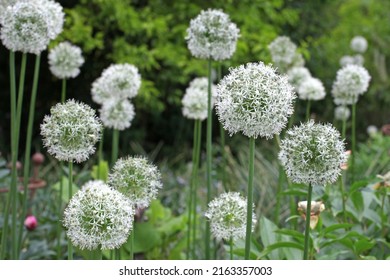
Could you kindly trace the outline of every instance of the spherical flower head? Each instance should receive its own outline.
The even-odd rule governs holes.
[[[34,1],[45,10],[46,14],[46,18],[48,25],[48,34],[49,38],[53,40],[54,39],[61,33],[63,29],[64,19],[65,14],[64,14],[62,6],[58,3],[54,1],[50,0],[32,0]]]
[[[350,116],[351,113],[350,112],[349,108],[345,106],[337,106],[334,111],[335,119],[342,121],[347,120]]]
[[[71,199],[64,212],[63,223],[67,231],[67,235],[73,244],[81,249],[86,249],[90,250],[101,249],[101,250],[118,248],[127,241],[128,236],[132,229],[133,225],[134,209],[131,201],[115,190],[111,188],[101,181],[88,181]]]
[[[208,79],[204,77],[200,78],[196,78],[192,80],[189,86],[186,90],[186,92],[182,100],[182,106],[183,104],[182,111],[184,116],[190,119],[194,119],[203,120],[207,118],[208,112]],[[216,87],[213,83],[211,86],[212,104],[213,105],[215,101],[216,93]]]
[[[340,174],[341,170],[340,166],[346,161],[345,146],[344,142],[340,138],[340,134],[331,124],[315,124],[313,120],[290,129],[286,132],[286,138],[282,140],[279,154],[279,158],[288,176],[294,182],[315,185],[323,185],[335,182]]]
[[[333,97],[336,105],[349,105],[353,104],[357,102],[360,95],[367,91],[369,83],[371,78],[368,72],[364,67],[356,65],[347,65],[338,71],[335,82],[333,83],[332,92]]]
[[[159,190],[162,186],[161,179],[161,175],[157,167],[147,161],[147,159],[142,157],[129,157],[119,159],[115,164],[112,171],[109,175],[109,185],[123,194],[131,200],[135,205],[135,206],[140,208],[149,206],[151,200],[156,198]]]
[[[79,75],[80,71],[80,67],[84,64],[84,58],[83,58],[81,49],[78,47],[73,45],[68,42],[62,42],[50,51],[48,57],[49,61],[50,69],[53,75],[60,79],[65,79],[74,78]]]
[[[59,160],[63,161],[82,162],[88,159],[89,156],[95,152],[95,145],[101,137],[102,127],[100,120],[96,117],[95,112],[92,108],[85,104],[77,102],[73,100],[70,100],[65,103],[60,103],[51,108],[50,113],[52,114],[45,117],[41,126],[41,134],[43,137],[43,145],[48,148],[49,153]]]
[[[186,38],[189,50],[193,56],[203,59],[208,59],[210,58],[216,61],[224,60],[230,58],[236,50],[236,46],[239,35],[239,30],[235,24],[231,22],[229,16],[220,10],[207,9],[207,11],[203,10],[196,18],[191,20],[189,28],[187,30],[187,34]]]
[[[300,85],[307,79],[311,78],[311,75],[309,71],[306,67],[294,67],[289,70],[288,70],[287,74],[289,83],[296,89],[299,89]]]
[[[47,13],[43,7],[38,5],[35,1],[31,2],[25,2],[21,1],[12,6],[8,6],[6,10],[4,11],[0,20],[1,25],[2,25],[0,37],[5,47],[14,52],[20,51],[24,53],[40,54],[42,51],[46,49],[50,40],[49,33],[49,27],[47,19]]]
[[[293,62],[296,57],[296,53],[297,47],[291,40],[289,37],[285,36],[279,36],[273,41],[268,45],[271,54],[272,60],[276,66],[281,68],[285,68]]]
[[[6,7],[11,6],[13,5],[17,2],[19,1],[17,0],[0,0],[0,17],[2,17],[3,12],[8,8]]]
[[[368,45],[367,41],[364,37],[360,36],[356,36],[351,40],[350,45],[351,49],[356,52],[360,53],[364,53],[367,49]]]
[[[353,56],[345,55],[346,56],[342,56],[339,61],[340,66],[343,67],[348,65],[352,65],[355,64],[355,61]]]
[[[210,202],[205,215],[210,221],[211,231],[215,238],[219,240],[223,239],[229,241],[231,237],[234,240],[240,239],[245,237],[246,231],[247,207],[247,200],[239,195],[237,192],[227,192],[229,193],[224,193]],[[252,212],[252,231],[253,231],[257,220],[255,214]]]
[[[110,128],[118,130],[123,130],[130,127],[131,123],[135,116],[134,106],[127,99],[121,100],[117,100],[113,99],[105,102],[100,110],[100,117],[104,126]]]
[[[93,101],[99,104],[103,104],[105,102],[110,99],[122,100],[126,98],[131,98],[135,97],[138,93],[141,83],[141,77],[139,73],[137,68],[133,65],[125,63],[126,64],[118,64],[112,65],[105,69],[100,77],[93,83],[92,88],[92,97]]]
[[[296,97],[292,87],[288,82],[287,76],[277,74],[275,69],[270,66],[264,65],[263,61],[258,63],[251,63],[230,69],[230,73],[221,80],[217,88],[216,112],[220,121],[225,129],[232,135],[240,131],[248,137],[252,137],[256,138],[259,136],[268,138],[272,138],[274,134],[279,134],[286,124],[289,116],[293,114],[293,102]]]
[[[298,95],[300,99],[305,100],[319,100],[324,99],[324,98],[326,94],[325,89],[322,82],[319,79],[311,77],[311,78],[304,80],[300,86],[298,90]]]

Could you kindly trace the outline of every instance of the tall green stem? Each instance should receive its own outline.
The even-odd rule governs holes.
[[[207,123],[206,148],[206,152],[207,186],[207,206],[211,200],[212,170],[212,114],[211,97],[212,99],[211,92],[211,72],[212,62],[211,57],[208,61],[208,112]],[[210,259],[210,243],[211,237],[210,226],[210,222],[206,219],[205,242],[206,242],[205,247],[205,259],[208,260]]]
[[[310,118],[311,101],[310,99],[309,99],[308,98],[306,109],[306,120],[307,122]]]
[[[115,129],[113,130],[112,147],[112,154],[111,163],[112,167],[114,165],[118,158],[119,139],[119,130]]]
[[[250,253],[251,238],[252,228],[252,216],[253,208],[252,210],[253,204],[253,181],[254,169],[255,147],[255,138],[251,137],[249,140],[250,151],[249,156],[249,169],[247,197],[247,222],[246,229],[245,250],[245,259],[249,261]]]
[[[69,182],[68,187],[69,201],[72,197],[72,193],[73,181],[73,162],[71,161],[69,161]],[[68,238],[68,260],[73,260],[73,249],[71,241]]]
[[[62,81],[62,85],[61,96],[61,103],[64,103],[66,99],[66,81],[65,77]]]
[[[355,102],[352,106],[352,147],[351,162],[351,166],[352,184],[354,180],[355,166],[356,147],[356,104]]]
[[[230,237],[229,244],[229,245],[230,251],[229,249],[230,253],[230,260],[233,260],[233,237]]]
[[[283,168],[281,164],[279,164],[279,173],[277,190],[276,195],[276,200],[274,220],[275,224],[279,224],[280,207],[281,203],[281,196],[280,194],[282,190],[282,187],[284,179],[284,172]],[[276,135],[275,138],[276,143],[278,150],[280,146],[280,140],[279,135]]]
[[[132,260],[134,259],[134,233],[135,235],[134,226],[134,218],[132,222],[133,224],[133,228],[132,233],[131,231],[129,238],[130,238],[129,255],[129,259]],[[117,249],[120,250],[120,249],[121,248]],[[117,258],[120,259],[120,258],[121,257]]]
[[[6,204],[4,211],[4,221],[2,233],[1,244],[0,258],[1,260],[5,258],[6,251],[7,247],[8,227],[8,223],[10,207],[11,202],[13,193],[12,189],[15,188],[17,173],[16,166],[16,162],[17,156],[15,157],[17,152],[17,148],[15,145],[15,134],[16,112],[16,90],[15,57],[15,53],[12,51],[10,51],[9,59],[10,75],[10,95],[11,125],[11,155],[12,159],[11,188],[8,194]]]
[[[309,247],[310,241],[310,228],[311,208],[312,190],[312,186],[310,183],[308,187],[307,202],[306,218],[305,233],[304,251],[303,258],[304,260],[308,260]]]
[[[99,143],[98,156],[98,161],[97,178],[99,179],[103,179],[101,178],[102,174],[101,169],[101,164],[103,161],[103,152],[104,134],[104,129],[102,129],[102,133],[101,138]]]
[[[25,217],[27,213],[27,208],[28,186],[30,175],[30,170],[31,146],[34,118],[36,99],[38,84],[40,64],[40,55],[36,56],[35,64],[32,90],[30,104],[27,130],[25,154],[23,176],[23,187],[24,191],[23,202],[23,211],[21,217],[19,229],[18,244],[18,255],[21,247],[22,234],[23,230],[23,222]]]

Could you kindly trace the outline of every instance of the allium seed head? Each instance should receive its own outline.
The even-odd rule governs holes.
[[[134,209],[131,201],[115,190],[109,187],[103,181],[88,181],[71,199],[64,212],[63,223],[67,230],[67,235],[73,244],[81,249],[86,249],[90,250],[101,249],[101,250],[118,248],[127,241],[128,236],[132,229],[133,225]]]
[[[289,83],[297,90],[298,90],[300,86],[306,79],[311,78],[311,75],[309,71],[306,67],[294,67],[289,70],[288,70],[287,74]]]
[[[335,120],[336,119],[341,121],[346,120],[350,117],[350,111],[348,107],[346,106],[340,106],[336,107],[334,112],[335,116]]]
[[[364,53],[367,49],[368,45],[367,41],[364,37],[360,36],[356,36],[351,40],[350,45],[351,49],[356,52],[360,53]]]
[[[247,205],[247,200],[239,195],[237,192],[227,192],[229,193],[224,193],[210,202],[205,215],[210,221],[211,231],[215,238],[219,240],[221,239],[228,240],[232,237],[234,241],[245,237],[246,231]],[[256,222],[256,217],[254,213],[252,213],[252,230],[253,232]]]
[[[332,92],[333,97],[336,105],[350,105],[356,103],[358,100],[359,96],[366,92],[371,78],[369,74],[365,68],[361,66],[355,65],[347,65],[338,71],[335,82],[333,83]]]
[[[331,124],[315,124],[312,119],[308,122],[289,129],[286,134],[286,138],[282,140],[279,154],[279,158],[288,176],[293,182],[316,185],[324,185],[336,181],[341,171],[340,166],[346,161],[345,146],[344,142],[340,139],[340,134]]]
[[[123,194],[131,200],[136,207],[146,207],[150,205],[151,200],[156,198],[159,190],[162,186],[161,179],[161,175],[157,167],[147,161],[147,159],[142,157],[130,157],[119,159],[115,164],[112,172],[109,176],[109,185]]]
[[[62,42],[50,51],[48,57],[49,61],[50,69],[53,75],[60,79],[75,78],[80,72],[80,68],[84,62],[84,58],[83,58],[81,49],[78,47],[73,45],[68,42]]]
[[[300,99],[305,100],[319,100],[324,99],[326,94],[325,89],[322,83],[319,79],[311,77],[303,81],[298,89],[298,95]]]
[[[41,126],[41,134],[43,137],[43,145],[48,148],[49,153],[59,160],[64,161],[82,162],[88,159],[88,157],[96,151],[94,145],[100,140],[102,128],[100,120],[96,117],[95,112],[92,108],[85,104],[77,102],[73,100],[70,100],[65,103],[59,103],[50,109],[51,115],[45,116],[45,117]]]
[[[140,87],[141,83],[141,77],[136,67],[130,64],[118,64],[112,65],[105,69],[102,73],[100,77],[93,83],[92,88],[92,97],[93,101],[99,104],[103,104],[105,102],[110,99],[122,100],[126,98],[132,98],[136,96]]]
[[[285,36],[279,36],[273,41],[268,45],[268,47],[270,51],[273,63],[281,70],[283,70],[287,69],[289,65],[291,65],[296,57],[296,54],[297,46],[293,43],[289,37]]]
[[[131,123],[135,116],[134,105],[127,99],[121,100],[117,100],[113,99],[105,102],[100,110],[100,117],[105,127],[112,128],[118,130],[123,130],[130,127]]]
[[[12,6],[8,6],[6,10],[4,11],[0,20],[1,26],[0,36],[3,43],[8,49],[15,52],[20,51],[24,53],[32,53],[37,55],[47,48],[47,46],[50,40],[49,33],[49,25],[47,19],[47,13],[44,7],[38,5],[36,1],[28,2],[21,1]]]
[[[192,80],[189,86],[186,90],[186,92],[182,100],[182,106],[183,104],[182,111],[184,116],[190,119],[196,119],[203,120],[207,118],[208,111],[208,79],[203,77],[201,78],[196,78]],[[212,107],[215,100],[216,94],[216,86],[212,84],[211,86],[212,102]]]
[[[217,88],[216,112],[220,121],[225,129],[232,135],[240,131],[248,137],[261,137],[272,138],[274,134],[279,134],[287,122],[288,118],[293,112],[293,102],[296,97],[292,87],[288,82],[287,76],[277,74],[274,68],[267,66],[262,62],[258,63],[251,63],[230,69],[230,73],[221,80]]]
[[[220,10],[207,9],[207,11],[203,10],[196,18],[191,20],[189,28],[187,30],[187,34],[186,38],[189,49],[193,56],[203,59],[207,59],[211,58],[216,61],[224,60],[230,58],[236,50],[236,45],[239,34],[239,30],[235,24],[231,22],[229,16]]]

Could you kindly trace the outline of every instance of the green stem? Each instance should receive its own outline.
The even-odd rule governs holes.
[[[252,216],[253,208],[252,210],[253,204],[253,182],[254,168],[255,146],[255,138],[251,137],[249,140],[250,151],[249,156],[249,172],[247,196],[247,222],[246,229],[245,250],[245,259],[249,261],[250,253],[251,238],[252,228]]]
[[[66,99],[66,81],[65,77],[62,81],[62,85],[61,98],[61,103],[64,103]]]
[[[354,181],[355,164],[356,146],[356,104],[355,102],[352,106],[352,145],[351,162],[351,166],[352,184]]]
[[[212,62],[211,57],[208,61],[208,112],[207,123],[206,148],[206,152],[207,186],[207,206],[211,199],[212,169],[212,112],[211,97],[212,99],[211,92],[211,82],[212,84],[211,78]],[[210,226],[210,222],[206,219],[205,242],[205,259],[208,260],[210,259],[210,243],[211,237]]]
[[[4,221],[2,233],[1,244],[0,258],[2,261],[5,257],[7,247],[8,227],[9,227],[8,223],[10,207],[13,192],[12,191],[13,187],[16,183],[17,172],[16,169],[16,158],[14,161],[14,157],[17,151],[15,144],[15,127],[16,117],[15,113],[16,109],[16,80],[15,75],[16,77],[15,70],[15,52],[10,51],[9,59],[10,75],[10,97],[11,105],[10,103],[11,115],[11,150],[12,163],[11,180],[11,188],[7,196],[6,205],[4,211]]]
[[[102,179],[101,176],[102,176],[101,167],[101,163],[102,163],[104,159],[103,158],[103,151],[104,133],[104,129],[102,129],[102,133],[101,138],[99,143],[98,156],[98,162],[97,177],[98,179]]]
[[[231,236],[229,241],[230,253],[230,260],[233,260],[233,239]]]
[[[21,244],[23,228],[23,222],[25,217],[27,213],[27,208],[28,186],[30,175],[30,170],[31,146],[34,117],[36,100],[38,84],[40,64],[40,55],[36,56],[35,64],[32,90],[30,104],[27,130],[25,154],[23,176],[23,187],[24,191],[23,200],[23,211],[21,217],[19,229],[18,248],[18,255],[21,248]]]
[[[382,237],[385,238],[386,238],[386,230],[385,223],[388,216],[385,212],[384,209],[386,195],[386,191],[387,191],[385,187],[383,187],[382,190],[383,193],[381,203],[381,229]]]
[[[277,187],[276,198],[275,212],[274,219],[275,224],[279,224],[280,207],[281,203],[281,196],[280,194],[282,190],[282,187],[284,179],[284,170],[281,164],[279,164],[278,185]],[[280,140],[279,135],[276,135],[275,138],[276,144],[278,149],[280,146]]]
[[[69,181],[68,188],[69,200],[71,199],[72,195],[73,177],[73,162],[71,161],[69,161]],[[73,260],[73,249],[71,241],[68,238],[68,260]]]
[[[114,165],[118,158],[119,139],[119,130],[115,129],[113,130],[112,147],[112,153],[111,166],[113,166]]]
[[[129,258],[130,260],[134,260],[134,233],[135,235],[134,228],[134,220],[132,221],[133,225],[133,229],[132,232],[131,232],[129,237],[130,239],[129,254]],[[120,255],[119,258],[117,259],[120,259]],[[118,250],[120,250],[119,248]]]
[[[345,139],[346,137],[346,124],[347,120],[345,117],[342,121],[342,139]]]
[[[197,234],[196,236],[197,228],[197,199],[198,177],[198,173],[200,157],[201,139],[201,132],[202,124],[200,120],[196,120],[197,125],[196,138],[195,154],[193,170],[193,196],[192,194],[193,200],[193,209],[192,214],[193,212],[192,238],[193,242],[192,251],[192,255],[194,259],[195,257],[196,240]]]
[[[309,99],[308,98],[306,109],[306,120],[307,122],[310,118],[311,101],[310,99]]]
[[[304,251],[303,258],[304,260],[308,260],[309,245],[310,237],[310,228],[311,208],[312,190],[312,186],[313,185],[309,184],[308,189],[307,202],[306,219],[305,234]]]

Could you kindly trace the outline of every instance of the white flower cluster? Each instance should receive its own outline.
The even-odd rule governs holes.
[[[344,106],[337,106],[334,111],[335,119],[342,121],[347,120],[350,116],[350,111],[348,107]]]
[[[364,63],[364,58],[362,55],[358,54],[353,56],[346,55],[342,57],[341,58],[339,62],[341,67],[343,67],[349,65],[358,65],[362,66]]]
[[[367,50],[368,44],[366,39],[362,36],[356,36],[351,40],[350,44],[350,48],[354,51],[359,53],[363,53]]]
[[[208,110],[207,112],[208,106],[208,79],[204,77],[200,78],[196,78],[190,82],[189,86],[186,90],[186,92],[182,99],[182,112],[184,116],[190,119],[194,119],[203,120],[207,118]],[[215,101],[216,93],[216,87],[213,83],[211,86],[212,106]]]
[[[246,231],[247,206],[247,202],[245,198],[241,197],[239,193],[235,192],[227,192],[229,193],[224,193],[210,202],[205,215],[210,221],[211,230],[216,239],[221,240],[221,239],[228,240],[232,239],[235,240],[245,237]],[[252,230],[253,232],[256,222],[256,217],[254,213],[252,213]]]
[[[369,83],[371,78],[369,74],[365,68],[361,66],[353,65],[347,65],[338,71],[335,82],[333,83],[332,92],[333,97],[336,105],[349,105],[353,104],[357,102],[360,95],[367,91]]]
[[[279,134],[286,124],[289,116],[293,114],[293,102],[296,97],[294,93],[293,88],[288,82],[287,76],[277,74],[274,68],[266,65],[262,62],[257,63],[251,63],[230,69],[230,73],[221,80],[217,88],[216,112],[222,125],[231,135],[240,131],[246,136],[256,138],[259,136],[268,138],[272,138],[274,134]]]
[[[295,89],[298,90],[301,84],[307,79],[311,78],[311,74],[309,70],[305,67],[293,67],[287,71],[288,80],[292,86],[294,86]]]
[[[324,99],[324,98],[326,94],[325,89],[322,82],[319,79],[311,77],[303,81],[300,86],[298,90],[298,95],[300,99],[305,100],[319,100]]]
[[[345,146],[344,142],[340,139],[340,134],[331,124],[315,124],[313,120],[292,128],[287,131],[285,139],[281,143],[281,149],[279,153],[279,158],[288,176],[293,182],[316,185],[324,185],[330,183],[335,182],[340,174],[341,170],[340,165],[346,162]]]
[[[49,0],[33,0],[31,1],[17,1],[13,6],[7,6],[6,10],[3,11],[0,22],[2,26],[1,31],[1,39],[4,45],[9,49],[13,51],[20,51],[26,53],[40,54],[44,50],[46,49],[51,39],[55,39],[62,31],[64,19],[64,14],[62,10],[62,6],[56,2]]]
[[[93,109],[87,105],[73,100],[70,100],[65,103],[59,103],[50,109],[51,115],[45,116],[42,124],[41,125],[41,134],[43,138],[43,145],[48,148],[49,153],[59,160],[64,161],[71,161],[82,162],[88,159],[89,155],[93,154],[96,151],[94,146],[100,139],[102,130],[102,126]]]
[[[115,101],[116,100],[109,100],[105,102],[100,110],[100,117],[105,127],[111,128],[119,130],[123,130],[131,126],[131,121],[135,118],[135,113],[133,104],[127,99]]]
[[[187,30],[187,34],[186,38],[189,50],[193,56],[203,59],[208,59],[210,58],[216,61],[224,60],[230,58],[236,50],[236,46],[239,35],[239,30],[235,24],[231,22],[229,16],[220,10],[207,9],[209,10],[203,10],[196,18],[191,20],[189,28]]]
[[[136,207],[147,207],[150,203],[152,199],[155,199],[160,188],[162,188],[161,175],[157,167],[150,163],[144,157],[130,157],[119,159],[115,164],[112,171],[109,175],[109,185],[123,194],[131,200]]]
[[[11,6],[13,5],[17,2],[19,1],[17,0],[0,0],[0,17],[1,19],[3,12],[8,8],[6,7]]]
[[[301,54],[297,52],[297,46],[293,43],[289,37],[285,36],[279,36],[267,46],[270,51],[273,63],[277,67],[279,71],[284,73],[289,69],[293,67],[302,67],[304,64],[304,60]]]
[[[115,64],[110,66],[103,71],[100,77],[93,82],[92,87],[92,98],[96,103],[101,104],[100,115],[103,122],[104,126],[120,130],[130,127],[131,122],[135,116],[134,107],[128,99],[134,98],[138,93],[141,83],[141,77],[137,68],[133,65],[125,63],[126,64]]]
[[[84,62],[84,58],[83,58],[81,49],[78,47],[73,45],[68,42],[62,42],[50,51],[48,57],[50,69],[53,75],[60,79],[74,78],[79,75],[80,71],[79,67],[80,68]]]
[[[118,248],[127,241],[127,238],[132,229],[133,225],[134,210],[130,200],[126,198],[119,192],[111,188],[101,181],[90,181],[83,186],[82,189],[75,194],[70,201],[64,212],[63,224],[67,229],[67,235],[73,244],[81,249],[86,249],[90,250],[101,249],[101,250]]]

